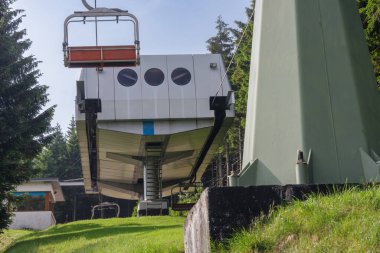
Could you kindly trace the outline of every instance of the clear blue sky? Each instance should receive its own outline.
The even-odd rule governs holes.
[[[126,0],[98,0],[98,6],[126,9],[138,17],[140,25],[141,54],[188,54],[207,53],[205,40],[215,35],[215,22],[218,15],[222,16],[225,22],[234,27],[234,20],[246,21],[245,8],[249,6],[251,0]],[[26,16],[20,28],[27,28],[27,36],[34,42],[28,54],[34,54],[38,60],[42,61],[39,67],[43,75],[40,79],[40,83],[49,86],[50,105],[57,104],[53,125],[59,123],[65,132],[71,118],[74,114],[74,101],[76,92],[75,83],[79,76],[80,69],[66,69],[63,65],[62,43],[63,37],[63,22],[66,17],[76,11],[86,10],[80,0],[17,0],[13,7],[17,9],[24,9]],[[71,37],[87,37],[79,30],[75,30]],[[87,0],[90,4],[94,5],[94,0]]]

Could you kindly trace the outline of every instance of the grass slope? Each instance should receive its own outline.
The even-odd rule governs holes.
[[[124,218],[97,220],[92,220],[75,222],[56,226],[43,231],[35,232],[21,232],[9,231],[1,236],[9,238],[13,233],[26,233],[20,235],[13,244],[6,252],[9,253],[37,253],[53,252],[66,253],[77,252],[90,253],[109,252],[113,253],[124,252],[136,253],[141,252],[183,252],[183,231],[184,217],[167,217]]]
[[[255,222],[250,230],[240,232],[225,245],[217,245],[214,249],[215,252],[380,252],[380,187],[372,187],[365,190],[353,189],[327,196],[316,195],[303,202],[297,201],[289,206],[281,207],[266,217],[263,217]]]
[[[10,246],[19,238],[27,235],[33,233],[32,231],[22,230],[10,230],[5,233],[1,234],[0,235],[0,252],[2,252],[7,248]]]

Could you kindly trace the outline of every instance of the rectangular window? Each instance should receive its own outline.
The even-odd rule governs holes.
[[[49,201],[50,196],[47,194],[51,194],[47,192],[26,192],[24,193],[16,192],[12,194],[16,197],[16,200],[14,204],[14,211],[46,211],[46,201]]]

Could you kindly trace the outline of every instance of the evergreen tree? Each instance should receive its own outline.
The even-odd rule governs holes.
[[[234,42],[236,50],[233,60],[234,67],[229,75],[232,86],[235,91],[235,112],[236,116],[233,123],[226,136],[226,142],[225,146],[229,148],[225,151],[225,163],[228,164],[228,170],[230,171],[240,170],[242,165],[243,142],[244,138],[246,113],[250,72],[252,40],[253,36],[253,16],[255,0],[252,0],[251,7],[246,9],[246,14],[248,23],[236,21],[237,29],[230,29],[234,37]]]
[[[40,177],[48,177],[57,178],[61,181],[71,179],[78,179],[83,177],[80,159],[79,143],[74,119],[72,119],[65,137],[63,134],[60,126],[57,125],[54,132],[54,137],[50,144],[45,147],[35,160],[34,163],[36,170],[40,171]],[[68,220],[72,220],[72,211],[76,195],[78,189],[71,188],[64,191],[65,197],[65,202],[55,203],[54,214],[57,221],[62,223]]]
[[[233,36],[232,38],[231,29],[227,27],[229,26],[223,20],[221,16],[218,16],[216,23],[216,27],[217,33],[215,36],[208,39],[206,43],[208,44],[207,47],[208,51],[215,54],[221,54],[223,59],[224,65],[227,67],[231,61],[234,49]]]
[[[360,14],[362,19],[364,30],[366,37],[371,56],[372,62],[374,66],[374,69],[377,80],[378,86],[380,86],[380,0],[357,0]]]
[[[37,68],[39,64],[33,56],[24,56],[24,54],[29,48],[31,44],[30,40],[24,38],[26,30],[19,30],[19,26],[22,21],[22,10],[12,10],[11,5],[15,0],[0,0],[0,123],[0,230],[5,228],[10,222],[10,214],[6,205],[6,196],[10,191],[14,190],[15,186],[24,182],[34,175],[36,171],[32,169],[32,160],[41,150],[44,145],[50,140],[50,123],[54,111],[53,107],[43,110],[48,100],[47,87],[38,84],[38,78],[41,74]]]
[[[66,162],[67,166],[66,171],[61,177],[61,179],[74,179],[81,178],[83,177],[81,164],[80,159],[80,155],[79,142],[76,129],[76,124],[74,118],[72,118],[69,127],[66,137],[66,145],[67,155]]]
[[[251,54],[253,34],[253,18],[248,24],[243,22],[237,21],[235,22],[238,27],[237,29],[233,29],[232,31],[234,35],[236,44],[240,43],[240,44],[236,51],[234,59],[235,65],[234,71],[231,74],[231,81],[234,85],[235,89],[235,94],[236,98],[235,109],[239,119],[239,123],[244,129],[248,94],[248,90],[250,74]],[[246,14],[249,20],[252,15],[254,11],[254,7],[255,1],[252,1],[251,8],[246,8]]]
[[[43,150],[37,157],[34,162],[34,168],[40,172],[40,177],[51,178],[57,178],[66,171],[66,166],[65,162],[67,158],[66,142],[60,126],[58,124],[54,129],[53,138],[50,144],[46,146]]]
[[[253,20],[250,20],[247,28],[247,23],[236,21],[237,29],[230,29],[227,24],[222,20],[221,16],[219,16],[216,23],[217,34],[208,40],[208,50],[212,53],[220,53],[224,60],[225,65],[229,64],[235,52],[235,56],[232,63],[232,68],[230,68],[228,75],[232,85],[233,90],[235,90],[235,95],[236,99],[235,103],[236,119],[228,135],[228,143],[233,147],[237,147],[238,143],[238,139],[243,139],[237,136],[240,128],[244,128],[245,122],[246,109],[248,94],[248,87],[250,67],[251,50],[253,33]],[[254,10],[255,1],[252,0],[251,7],[246,9],[247,18],[250,18]],[[240,129],[240,132],[245,132],[241,129]],[[245,32],[243,37],[244,30]]]
[[[248,95],[248,88],[253,31],[253,20],[248,20],[249,24],[242,22],[236,21],[237,28],[231,30],[219,15],[216,24],[217,34],[208,40],[208,50],[212,53],[221,53],[226,67],[231,61],[231,66],[227,74],[235,94],[235,108],[236,116],[232,125],[226,136],[225,145],[219,150],[219,154],[223,153],[223,156],[214,157],[213,165],[209,166],[207,175],[210,175],[209,170],[213,170],[212,166],[220,166],[220,163],[224,164],[224,169],[217,174],[217,179],[218,185],[224,184],[226,174],[241,168],[242,153],[247,99]],[[247,8],[246,13],[248,18],[251,18],[254,10],[255,0],[252,0],[251,8]]]
[[[63,134],[60,126],[58,124],[55,128],[54,135],[53,139],[49,145],[47,145],[34,161],[34,166],[36,170],[40,171],[40,177],[50,177],[57,178],[61,180],[73,179],[82,178],[82,170],[80,160],[80,156],[79,143],[77,135],[75,123],[74,119],[72,119],[65,137]]]

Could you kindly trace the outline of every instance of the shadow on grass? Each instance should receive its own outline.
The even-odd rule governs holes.
[[[107,237],[115,235],[127,234],[146,233],[151,232],[157,230],[179,228],[183,226],[179,225],[157,226],[143,226],[139,224],[125,224],[118,226],[110,227],[102,227],[101,225],[93,224],[76,224],[71,226],[71,229],[79,229],[72,231],[67,231],[67,233],[57,233],[49,234],[49,231],[43,232],[23,241],[17,242],[5,252],[21,252],[17,251],[19,247],[26,249],[29,245],[31,249],[40,245],[46,245],[58,243],[76,238],[97,239],[104,237]]]
[[[92,224],[88,224],[84,223],[86,224],[68,224],[63,226],[65,227],[54,227],[44,231],[37,232],[36,236],[50,236],[54,235],[65,234],[75,232],[83,232],[87,230],[90,230],[104,228],[110,227],[110,225]],[[123,222],[123,226],[141,226],[141,224],[137,223],[127,223]]]
[[[182,241],[178,240],[171,240],[166,237],[165,240],[155,240],[155,237],[151,237],[150,236],[151,240],[142,240],[138,238],[132,242],[130,242],[126,245],[122,246],[117,242],[114,243],[119,245],[115,247],[106,245],[103,241],[97,241],[93,243],[89,244],[85,244],[79,248],[75,248],[71,253],[106,253],[113,252],[142,253],[184,253],[184,245]]]

